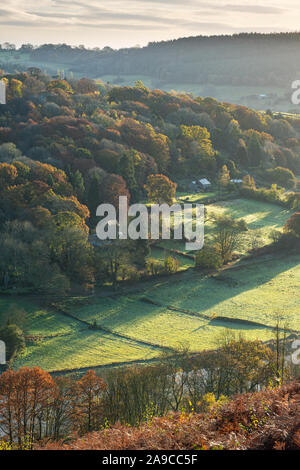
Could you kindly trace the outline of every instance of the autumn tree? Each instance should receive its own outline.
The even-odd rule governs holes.
[[[221,200],[224,196],[225,192],[229,189],[230,183],[230,173],[228,169],[227,165],[223,165],[221,169],[218,174],[218,196]]]
[[[43,421],[42,420],[43,414],[51,402],[55,387],[53,380],[49,374],[37,367],[32,368],[22,367],[16,372],[8,371],[3,373],[0,378],[0,425],[10,438],[12,442],[16,441],[21,449],[25,439],[29,439],[31,446],[34,439],[42,436]]]
[[[300,212],[296,212],[289,218],[285,225],[284,229],[286,233],[291,233],[297,237],[300,237]]]
[[[16,179],[18,175],[18,172],[15,166],[10,164],[5,163],[1,163],[0,166],[0,184],[2,188],[1,189],[6,186],[13,184]]]
[[[77,407],[76,421],[79,420],[75,424],[80,427],[81,432],[89,432],[99,426],[99,411],[101,411],[100,400],[106,388],[106,384],[102,378],[96,376],[95,371],[90,370],[76,383]]]
[[[119,203],[119,196],[127,196],[128,206],[130,202],[130,194],[127,188],[126,182],[123,177],[115,174],[109,174],[103,179],[100,190],[100,198],[99,203],[111,203],[118,211]]]
[[[247,175],[242,179],[243,183],[243,187],[247,188],[254,189],[256,188],[256,184],[254,179],[251,175]]]
[[[145,187],[147,193],[148,199],[150,203],[161,204],[167,204],[172,205],[174,201],[176,192],[177,184],[173,182],[166,176],[161,174],[155,175],[149,175]]]

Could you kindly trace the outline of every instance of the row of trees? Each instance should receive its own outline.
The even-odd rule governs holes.
[[[104,428],[119,421],[124,424],[133,425],[149,420],[154,416],[162,416],[172,411],[202,412],[238,393],[252,392],[271,383],[276,384],[279,380],[288,380],[293,371],[289,370],[283,361],[286,351],[282,346],[282,334],[278,328],[274,351],[257,341],[250,341],[228,335],[221,339],[218,350],[192,355],[182,347],[178,352],[163,355],[156,365],[146,367],[111,370],[99,378],[93,370],[88,372],[80,379],[69,377],[54,377],[36,367],[32,369],[22,368],[16,372],[9,370],[0,375],[0,429],[8,441],[21,447],[32,446],[33,442],[44,438],[59,439],[75,433],[83,434],[90,431]]]

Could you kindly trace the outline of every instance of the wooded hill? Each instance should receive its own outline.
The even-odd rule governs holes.
[[[8,104],[0,107],[0,226],[2,249],[0,261],[0,282],[2,287],[23,286],[54,292],[67,290],[70,280],[83,285],[93,285],[96,279],[104,279],[107,274],[105,262],[96,262],[92,247],[88,241],[89,233],[95,226],[96,206],[105,202],[117,205],[119,195],[126,195],[134,202],[146,199],[145,184],[150,174],[163,174],[178,183],[178,189],[189,187],[194,178],[208,177],[214,182],[223,179],[246,177],[250,170],[267,185],[277,184],[285,188],[294,188],[297,183],[294,174],[300,174],[300,144],[299,140],[300,120],[278,115],[259,113],[248,108],[219,102],[210,98],[193,98],[183,94],[165,93],[159,90],[150,91],[139,81],[134,88],[98,85],[89,79],[74,80],[52,79],[34,67],[26,72],[2,77],[7,84]],[[273,201],[280,199],[276,186],[266,192],[257,191],[252,176],[247,179],[248,195]],[[141,265],[148,251],[141,246]],[[137,254],[136,246],[132,252]]]
[[[149,43],[145,48],[127,48],[116,50],[106,47],[102,49],[97,48],[90,50],[81,47],[72,47],[65,44],[47,44],[37,47],[25,45],[14,54],[13,46],[7,46],[13,55],[13,65],[0,58],[0,68],[17,67],[22,71],[22,63],[32,63],[36,62],[44,67],[48,66],[54,70],[64,64],[65,69],[94,78],[109,75],[119,76],[128,75],[144,75],[157,80],[157,87],[169,82],[181,84],[190,83],[216,85],[254,86],[265,85],[271,87],[278,86],[288,88],[290,83],[298,78],[300,51],[300,33],[259,34],[255,33],[244,33],[236,35],[205,36],[188,37],[169,41]]]

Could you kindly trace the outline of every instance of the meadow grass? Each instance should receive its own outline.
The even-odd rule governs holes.
[[[152,300],[156,300],[165,305],[172,305],[181,309],[185,309],[211,316],[221,316],[244,319],[274,326],[276,322],[276,316],[280,316],[288,323],[289,327],[300,331],[300,317],[299,313],[300,303],[300,255],[279,258],[265,257],[256,262],[246,263],[238,268],[225,270],[218,275],[198,278],[196,273],[188,276],[186,281],[175,280],[168,285],[152,288],[148,293]]]
[[[75,330],[78,326],[78,322],[74,320],[65,317],[58,312],[39,307],[40,306],[37,300],[31,299],[24,297],[17,297],[5,296],[0,298],[0,325],[3,326],[9,321],[11,323],[17,323],[24,331],[25,335],[36,336],[49,336],[68,333]]]
[[[14,367],[37,365],[47,370],[58,370],[107,365],[112,363],[152,359],[160,354],[162,347],[176,348],[181,344],[190,347],[191,352],[215,348],[221,336],[229,329],[250,339],[270,340],[273,336],[273,330],[278,316],[282,317],[291,329],[300,330],[300,256],[279,256],[258,258],[223,271],[214,276],[204,276],[196,271],[188,271],[177,276],[150,281],[140,294],[88,298],[85,303],[65,302],[64,307],[79,319],[110,330],[112,334],[88,329],[79,321],[66,317],[58,312],[41,308],[37,301],[24,297],[0,297],[0,324],[5,322],[8,312],[23,311],[24,330],[27,335],[46,337],[34,343],[28,343],[26,352],[15,361]],[[253,234],[260,233],[262,245],[269,242],[272,229],[281,230],[290,213],[280,206],[254,201],[237,199],[208,206],[208,217],[213,214],[230,214],[237,218],[245,218],[250,230],[245,235],[245,253],[249,248]],[[269,328],[240,324],[238,319],[248,320],[269,326]],[[153,248],[151,256],[161,259],[170,253]],[[193,261],[178,255],[183,270],[191,265]],[[212,227],[208,221],[206,228],[206,242],[212,237]],[[216,321],[215,316],[236,318],[236,322]],[[173,250],[177,248],[175,241],[160,242]],[[144,298],[154,301],[159,305],[145,303]],[[120,334],[128,337],[123,339],[112,333]],[[187,309],[195,315],[184,313]],[[181,310],[172,311],[170,306]],[[141,344],[139,340],[149,344]]]
[[[87,330],[80,323],[72,325],[73,320],[66,319],[70,324],[70,330],[64,333],[59,323],[54,322],[52,333],[60,332],[62,336],[43,340],[34,344],[29,344],[24,355],[17,359],[14,367],[38,365],[48,370],[55,370],[103,365],[112,363],[150,359],[159,355],[160,349],[153,345],[177,348],[181,344],[189,347],[192,352],[215,348],[218,344],[219,339],[228,329],[251,339],[268,340],[272,338],[277,316],[281,316],[291,329],[300,330],[299,308],[300,304],[300,255],[278,258],[265,258],[253,264],[248,263],[239,268],[225,270],[215,277],[204,277],[196,272],[189,272],[175,278],[169,278],[154,282],[143,293],[129,296],[122,295],[111,298],[103,298],[95,297],[93,302],[78,306],[70,305],[69,310],[80,319],[102,326],[132,339],[122,339],[116,336],[99,331]],[[271,328],[243,325],[238,322],[239,318],[265,324]],[[214,320],[215,316],[236,318],[237,322],[229,323]],[[167,306],[196,313],[196,317],[183,312],[170,310]],[[145,297],[160,304],[159,306],[144,302]],[[142,341],[154,344],[148,346],[137,341]],[[208,318],[197,317],[197,313]],[[41,325],[40,333],[50,330],[43,330]],[[29,316],[35,317],[33,311]],[[49,322],[54,320],[50,317]]]
[[[237,219],[244,219],[248,226],[248,231],[243,233],[240,238],[240,245],[238,250],[235,250],[240,254],[245,254],[255,247],[260,247],[264,246],[272,241],[272,232],[277,231],[282,231],[284,224],[290,216],[292,212],[278,205],[259,201],[243,199],[242,198],[219,202],[205,206],[207,210],[207,220],[204,227],[205,237],[205,243],[213,243],[214,237],[213,216],[229,215]],[[160,246],[168,249],[172,248],[182,252],[186,252],[185,243],[179,240],[166,240],[160,242]]]
[[[155,357],[158,353],[156,348],[139,344],[135,342],[120,338],[116,338],[112,335],[98,331],[87,330],[83,331],[77,331],[72,334],[42,341],[36,344],[29,344],[26,349],[25,353],[14,362],[14,368],[18,368],[22,366],[37,366],[49,371],[72,369],[102,365],[123,361],[127,361],[146,360]]]

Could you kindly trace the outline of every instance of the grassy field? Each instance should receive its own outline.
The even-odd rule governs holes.
[[[291,214],[291,212],[277,205],[253,200],[239,199],[235,199],[206,205],[207,213],[207,221],[205,224],[205,243],[211,243],[213,240],[213,226],[212,217],[215,215],[230,215],[237,219],[245,219],[249,230],[242,235],[239,250],[237,250],[239,254],[245,254],[254,247],[260,247],[272,242],[272,232],[279,230],[281,231],[286,221]],[[182,241],[174,240],[160,241],[160,246],[168,249],[172,248],[182,252],[186,252],[185,245]],[[200,195],[186,195],[186,197],[195,197]],[[192,198],[189,202],[193,202]]]
[[[26,353],[13,364],[15,368],[25,365],[33,366],[35,365],[49,371],[62,370],[110,364],[125,360],[128,361],[135,361],[141,359],[149,359],[155,356],[156,352],[156,348],[150,346],[140,345],[137,342],[118,338],[117,340],[113,335],[100,332],[94,332],[90,330],[84,331],[77,331],[73,334],[62,337],[57,337],[43,341],[39,344],[30,344],[26,349]]]
[[[258,201],[242,199],[234,199],[236,200],[221,202],[207,206],[208,212],[208,218],[212,215],[230,215],[237,219],[245,219],[249,230],[242,235],[241,245],[238,251],[241,254],[245,254],[253,247],[260,247],[272,242],[272,232],[279,230],[281,231],[285,223],[290,216],[291,212],[279,206]],[[212,240],[212,224],[209,220],[206,225],[207,241]]]
[[[43,336],[62,335],[76,330],[77,322],[56,314],[40,307],[38,300],[30,300],[25,297],[17,297],[5,296],[0,298],[0,325],[5,325],[9,318],[10,323],[15,322],[21,326],[25,333],[25,335],[37,336],[41,335]]]
[[[35,333],[44,336],[51,330],[51,335],[59,334],[59,336],[45,339],[33,344],[29,344],[25,354],[15,362],[15,367],[37,365],[49,370],[59,370],[110,364],[111,363],[151,359],[159,355],[164,347],[177,347],[181,344],[188,345],[192,351],[199,351],[217,346],[219,338],[227,329],[244,334],[247,338],[266,340],[273,338],[272,328],[275,324],[277,316],[281,316],[291,329],[300,330],[299,304],[300,300],[300,255],[275,259],[267,258],[237,268],[225,270],[216,277],[203,277],[196,272],[186,272],[177,277],[154,282],[145,291],[139,294],[109,298],[96,298],[84,305],[69,307],[70,312],[78,318],[105,328],[111,330],[111,333],[89,330],[84,324],[64,317],[57,312],[56,322],[50,312],[36,313],[33,308],[28,314],[27,329],[33,324]],[[239,323],[239,318],[261,323],[267,326],[243,325]],[[215,316],[236,318],[234,323],[214,320]],[[39,329],[36,321],[37,315],[44,317]],[[144,301],[145,297],[161,305],[153,305]],[[68,323],[64,331],[64,320]],[[122,339],[116,335],[122,335],[127,337]],[[172,311],[172,306],[180,311]]]
[[[139,293],[109,297],[91,297],[81,302],[67,302],[62,306],[78,319],[69,318],[56,310],[41,308],[37,300],[24,297],[0,297],[0,321],[3,325],[11,314],[23,326],[26,335],[30,336],[25,353],[15,361],[14,367],[37,365],[50,371],[80,368],[134,361],[146,361],[157,357],[166,348],[176,348],[181,344],[188,345],[192,351],[215,348],[221,335],[228,329],[252,339],[268,340],[272,338],[277,315],[283,317],[291,329],[300,330],[300,255],[284,257],[279,254],[276,258],[266,257],[240,263],[237,267],[226,269],[215,276],[205,277],[193,269],[172,277],[149,281]],[[261,245],[269,242],[272,229],[281,230],[290,213],[283,208],[275,205],[240,199],[208,205],[208,216],[215,214],[230,214],[238,218],[245,218],[250,230],[245,234],[241,251],[246,252],[256,238]],[[192,260],[177,254],[182,271],[194,264]],[[166,251],[153,248],[151,256],[161,260],[170,254]],[[206,242],[212,239],[212,227],[209,221],[206,227]],[[239,319],[259,322],[262,326],[240,324]],[[178,248],[175,241],[165,241],[166,247],[173,249]],[[107,330],[105,331],[90,329],[85,322]],[[214,317],[229,317],[235,320],[231,323]],[[145,299],[154,302],[148,304]]]
[[[177,192],[176,195],[176,200],[177,202],[186,203],[197,203],[195,202],[201,203],[203,200],[206,201],[209,199],[213,199],[216,198],[217,194],[216,192],[212,192],[194,193],[188,194],[181,192]]]

